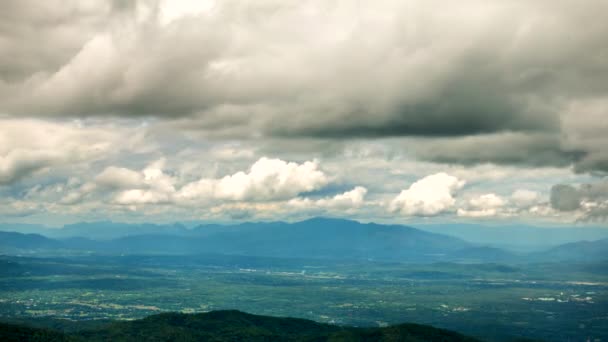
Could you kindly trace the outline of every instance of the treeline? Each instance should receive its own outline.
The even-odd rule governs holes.
[[[190,314],[168,313],[150,316],[140,320],[110,323],[97,329],[66,333],[57,331],[10,324],[0,324],[0,341],[35,341],[39,342],[62,341],[78,342],[83,341],[242,341],[401,341],[409,342],[436,341],[440,342],[461,341],[473,342],[478,340],[450,331],[417,324],[404,324],[382,328],[357,328],[323,324],[308,320],[291,318],[281,318],[248,314],[238,311],[227,310],[200,314]]]

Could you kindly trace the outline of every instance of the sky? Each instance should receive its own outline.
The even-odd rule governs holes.
[[[79,221],[109,220],[135,222],[299,220],[317,215],[396,223],[419,222],[526,222],[541,225],[608,225],[608,37],[608,1],[521,0],[467,0],[456,2],[428,0],[287,0],[225,1],[151,0],[5,0],[0,2],[0,222],[42,223],[56,225]]]

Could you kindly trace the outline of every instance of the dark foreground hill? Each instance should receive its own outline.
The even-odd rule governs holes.
[[[319,323],[308,320],[291,318],[283,318],[255,315],[230,310],[191,315],[187,314],[169,313],[151,316],[140,320],[112,323],[96,330],[87,330],[69,334],[56,331],[0,323],[0,341],[37,341],[41,342],[52,341],[407,341],[415,342],[422,341],[478,341],[478,340],[450,331],[417,324],[404,324],[382,328],[363,328],[343,327]]]

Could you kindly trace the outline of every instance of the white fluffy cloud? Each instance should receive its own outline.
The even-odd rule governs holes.
[[[115,197],[115,202],[119,204],[128,205],[169,203],[171,199],[176,191],[175,187],[176,179],[167,175],[163,171],[165,164],[165,159],[159,159],[148,166],[139,174],[133,170],[114,168],[104,170],[97,178],[98,181],[106,182],[106,184],[124,188],[129,186],[134,188],[122,191]],[[125,176],[121,184],[120,176]]]
[[[488,193],[490,194],[486,194],[470,199],[470,203],[473,207],[478,208],[484,209],[489,208],[495,208],[502,207],[506,203],[503,198],[493,193]]]
[[[402,191],[391,203],[389,209],[394,212],[398,212],[407,215],[430,216],[437,215],[450,209],[455,203],[454,193],[465,185],[465,181],[459,179],[455,177],[442,172],[424,177],[412,184],[409,188]]]
[[[321,200],[321,205],[334,206],[359,207],[364,203],[364,199],[368,191],[365,187],[358,186],[351,190],[335,196],[329,200]]]
[[[126,205],[151,204],[168,203],[170,199],[169,194],[158,191],[137,189],[130,189],[122,192],[117,195],[115,199],[116,203]]]
[[[458,216],[471,217],[481,217],[496,216],[500,209],[508,203],[503,198],[493,193],[488,193],[471,198],[468,202],[468,209],[460,208],[458,209],[457,214]]]
[[[512,193],[510,201],[514,204],[519,207],[527,208],[533,206],[539,202],[541,196],[538,192],[525,189],[517,189]]]
[[[318,161],[307,161],[301,164],[263,157],[252,165],[248,172],[241,171],[224,177],[220,179],[210,179],[204,178],[198,181],[186,185],[179,192],[178,197],[186,199],[207,198],[240,201],[246,200],[255,201],[288,199],[296,196],[301,193],[317,190],[329,183],[329,178],[318,167]]]
[[[161,159],[139,172],[123,168],[109,167],[96,177],[98,184],[111,188],[123,190],[115,196],[115,202],[122,205],[155,204],[173,202],[184,204],[188,203],[193,204],[224,200],[233,201],[272,201],[290,199],[301,193],[317,190],[329,183],[329,178],[319,169],[317,161],[308,161],[301,164],[263,157],[254,163],[247,172],[242,171],[219,178],[203,178],[197,181],[187,183],[180,188],[176,185],[179,181],[163,172],[165,161]],[[359,189],[353,193],[346,193],[340,201],[349,200],[355,202],[362,201],[362,196]]]
[[[288,204],[294,207],[304,209],[313,208],[342,209],[346,210],[361,207],[364,203],[365,197],[368,191],[365,187],[357,186],[349,191],[327,198],[323,198],[316,200],[312,200],[308,198],[296,198],[289,201]]]

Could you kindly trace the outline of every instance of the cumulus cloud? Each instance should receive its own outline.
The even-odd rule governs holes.
[[[394,212],[398,212],[407,215],[430,216],[436,215],[451,209],[455,203],[454,193],[465,185],[465,181],[459,179],[445,173],[439,173],[427,176],[413,183],[409,188],[402,191],[391,203],[389,209]]]
[[[335,196],[329,201],[325,200],[321,200],[321,205],[336,206],[359,207],[364,203],[364,199],[368,191],[365,187],[357,186],[351,190]]]
[[[538,192],[525,189],[516,189],[511,195],[511,202],[515,204],[516,206],[521,207],[529,207],[538,203],[541,196]]]
[[[458,216],[473,217],[481,217],[494,216],[498,214],[500,209],[507,204],[506,200],[499,196],[493,193],[476,196],[468,200],[468,209],[460,208],[458,209],[457,214]]]
[[[226,200],[231,201],[266,201],[290,199],[301,193],[317,190],[329,183],[329,178],[318,167],[318,161],[307,161],[301,164],[263,157],[250,166],[248,171],[241,171],[219,178],[202,178],[196,181],[190,182],[178,187],[178,180],[166,174],[163,170],[165,163],[162,159],[150,165],[139,173],[128,169],[112,167],[105,170],[96,177],[96,181],[104,185],[118,189],[122,189],[115,198],[115,202],[123,205],[171,203],[188,203],[192,204]],[[357,194],[344,194],[354,201],[358,200]]]
[[[490,192],[489,194],[485,194],[471,199],[469,203],[474,207],[483,209],[490,208],[496,208],[505,205],[505,200],[499,196]]]
[[[151,204],[168,203],[170,199],[169,194],[158,191],[137,189],[130,189],[132,190],[127,190],[120,193],[116,196],[115,201],[116,203],[126,205]]]
[[[131,170],[126,169],[112,168],[104,170],[95,180],[100,181],[105,185],[112,185],[124,189],[116,195],[114,201],[119,204],[126,205],[151,204],[169,203],[172,197],[176,191],[175,186],[176,180],[172,177],[164,173],[165,159],[160,159],[148,165],[140,174]],[[119,180],[119,176],[125,176],[126,178]]]
[[[211,198],[240,201],[245,200],[269,200],[288,199],[296,196],[301,193],[319,189],[328,183],[330,179],[318,167],[318,161],[307,161],[301,164],[281,160],[262,157],[251,166],[248,172],[241,171],[224,177],[220,179],[210,179],[204,178],[186,185],[180,190],[178,197],[184,199]]]
[[[361,207],[364,203],[365,197],[368,191],[365,187],[357,186],[349,191],[327,198],[323,198],[316,200],[312,200],[308,198],[294,198],[287,203],[291,206],[302,209],[315,208],[338,209],[346,210]]]

